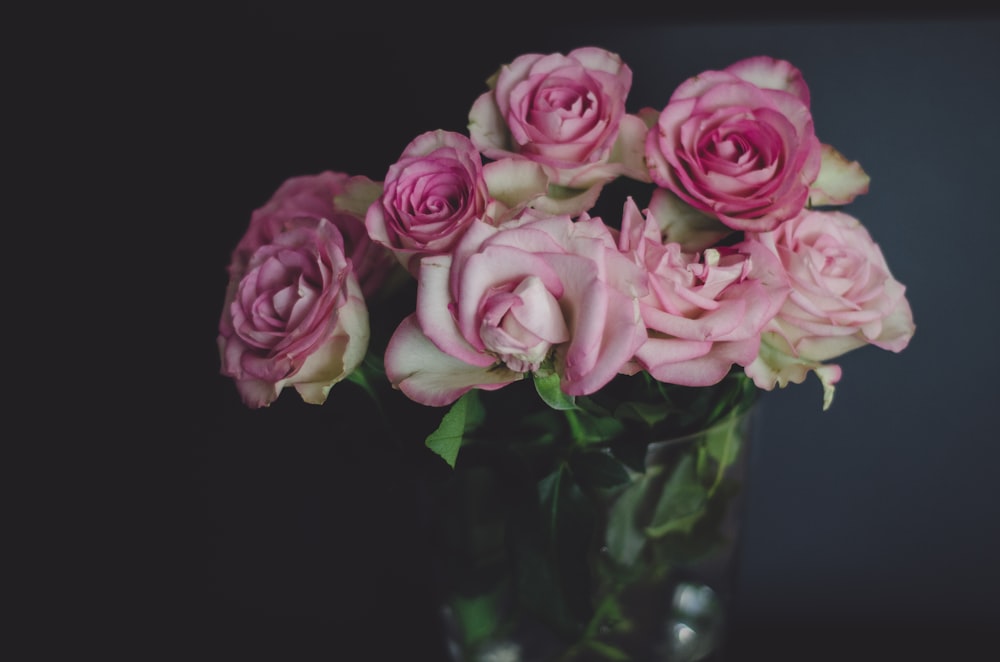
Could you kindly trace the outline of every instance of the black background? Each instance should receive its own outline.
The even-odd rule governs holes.
[[[269,409],[250,412],[218,369],[215,337],[230,251],[256,209],[286,177],[329,169],[380,178],[412,136],[435,127],[464,131],[469,106],[494,70],[517,55],[599,45],[620,53],[636,73],[628,110],[664,104],[673,88],[690,75],[760,53],[790,60],[805,73],[819,137],[865,167],[872,189],[847,209],[867,225],[908,294],[918,330],[909,348],[897,355],[867,347],[842,357],[844,375],[831,410],[822,413],[818,380],[766,394],[752,462],[752,482],[742,552],[735,659],[962,659],[986,641],[1000,614],[1000,520],[997,350],[997,183],[1000,179],[1000,22],[994,14],[961,10],[900,16],[871,8],[821,14],[640,10],[603,20],[524,14],[489,17],[510,5],[411,19],[387,12],[259,2],[227,10],[61,15],[58,33],[44,30],[28,57],[59,74],[40,78],[18,65],[26,96],[45,99],[25,115],[61,121],[43,155],[45,197],[29,197],[29,208],[65,219],[61,247],[79,255],[78,240],[99,244],[101,258],[83,259],[95,285],[78,287],[76,269],[63,281],[72,323],[56,331],[64,354],[83,355],[81,370],[62,375],[81,411],[76,419],[44,409],[35,422],[55,425],[68,444],[42,444],[44,486],[17,501],[47,513],[26,518],[40,543],[28,549],[35,566],[24,607],[38,652],[53,646],[124,659],[441,660],[407,474],[437,466],[417,447],[401,461],[382,454],[366,423],[366,402],[347,388],[335,388],[327,405],[310,408],[289,390]],[[76,198],[60,183],[87,181]],[[98,336],[81,351],[83,333]],[[68,345],[66,329],[81,329]]]

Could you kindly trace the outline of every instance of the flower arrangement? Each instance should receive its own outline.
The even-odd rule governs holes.
[[[596,479],[571,459],[593,446],[639,435],[644,442],[708,429],[750,405],[756,394],[817,376],[823,388],[822,408],[830,407],[842,370],[831,360],[865,344],[899,353],[916,329],[904,291],[862,222],[840,209],[868,190],[869,178],[860,165],[818,139],[810,110],[810,93],[802,72],[786,61],[758,55],[684,80],[658,108],[628,109],[633,71],[615,52],[584,46],[567,53],[526,53],[499,67],[469,106],[467,132],[436,128],[414,137],[380,178],[330,171],[289,178],[252,217],[231,258],[218,335],[221,367],[249,408],[267,407],[289,386],[307,403],[322,405],[341,381],[359,385],[374,397],[399,436],[406,436],[402,400],[433,412],[439,422],[423,442],[452,468],[460,465],[460,452],[484,440],[517,449],[536,464],[540,494],[567,465],[584,493],[593,493]],[[602,455],[600,480],[644,470],[633,452],[614,450]],[[692,528],[689,512],[656,521],[644,529],[650,537]],[[689,478],[708,494],[718,486],[699,462]],[[636,545],[611,550],[619,562],[637,563]],[[603,461],[609,457],[626,469],[613,474]],[[552,608],[550,620],[559,621],[567,610]],[[583,620],[593,625],[593,603]]]
[[[633,72],[615,53],[587,46],[565,54],[524,54],[497,70],[469,112],[468,135],[438,128],[413,138],[381,181],[331,172],[290,178],[257,210],[233,253],[218,336],[223,374],[232,378],[248,407],[267,406],[289,385],[308,403],[323,404],[333,386],[347,378],[371,384],[384,357],[385,378],[414,401],[432,407],[450,406],[471,390],[495,391],[524,378],[534,378],[542,397],[554,403],[596,394],[618,375],[645,373],[664,386],[710,387],[737,369],[766,391],[817,374],[824,388],[823,408],[829,407],[842,370],[828,361],[865,344],[901,352],[915,330],[903,286],[894,279],[878,247],[860,221],[836,209],[869,190],[867,173],[815,135],[806,81],[791,63],[763,56],[747,58],[720,71],[705,71],[679,85],[662,108],[625,109]],[[411,284],[411,309],[385,344],[374,343],[369,311]],[[643,207],[630,195],[612,217],[591,215],[604,189],[620,177],[650,185]]]

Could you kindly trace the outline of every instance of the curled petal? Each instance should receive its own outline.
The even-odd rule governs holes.
[[[820,380],[823,387],[823,409],[827,410],[832,404],[836,385],[842,377],[842,370],[840,366],[807,359],[797,356],[776,334],[763,334],[758,356],[749,364],[745,366],[745,372],[754,382],[756,386],[764,390],[771,391],[777,386],[783,388],[790,383],[801,384],[810,372],[814,372]]]
[[[502,218],[515,215],[525,207],[532,204],[539,198],[546,195],[550,183],[544,168],[539,164],[524,159],[504,158],[484,165],[483,174],[491,198],[503,204],[507,211],[496,214]]]
[[[656,220],[665,242],[679,243],[686,252],[698,252],[715,245],[722,239],[734,231],[713,215],[702,212],[683,201],[669,190],[660,188],[653,192],[649,205],[648,212]]]
[[[809,201],[812,206],[842,205],[850,203],[859,195],[867,193],[869,189],[870,178],[857,161],[849,161],[839,152],[831,146],[824,144],[822,148],[822,160],[818,177],[810,188]]]
[[[761,88],[779,90],[790,93],[803,102],[806,106],[810,106],[810,95],[808,87],[800,70],[788,61],[780,60],[767,56],[754,56],[737,62],[727,67],[725,71],[734,75]]]
[[[611,154],[610,161],[614,163],[622,163],[622,175],[638,181],[647,182],[652,181],[645,164],[645,142],[649,127],[640,115],[626,115],[622,118],[617,139]]]
[[[758,353],[760,337],[756,336],[743,341],[719,343],[688,341],[680,341],[676,339],[650,339],[637,353],[637,357],[653,377],[661,382],[693,387],[709,386],[718,383],[728,374],[734,364],[745,365],[754,361]]]
[[[523,373],[515,372],[500,364],[485,367],[468,364],[442,351],[422,333],[415,315],[411,315],[403,320],[392,336],[386,349],[385,360],[387,378],[394,387],[399,389],[414,401],[427,406],[445,406],[451,404],[466,392],[472,389],[495,390],[524,377]]]

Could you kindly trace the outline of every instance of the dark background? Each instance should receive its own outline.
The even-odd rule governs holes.
[[[868,227],[909,296],[918,330],[908,349],[897,355],[866,347],[841,358],[844,375],[831,410],[823,412],[817,379],[766,395],[752,461],[752,480],[742,549],[735,659],[962,659],[985,642],[1000,616],[1000,496],[996,478],[1000,452],[994,418],[998,400],[997,185],[1000,180],[1000,21],[994,13],[961,9],[896,16],[873,7],[826,13],[656,11],[598,20],[549,17],[489,19],[496,5],[473,15],[417,21],[306,3],[249,3],[232,10],[87,17],[99,29],[80,33],[53,58],[64,75],[54,96],[74,105],[72,134],[83,141],[81,177],[98,157],[113,165],[103,172],[90,218],[101,219],[109,255],[90,266],[119,292],[115,312],[125,308],[130,325],[102,338],[126,379],[113,379],[121,408],[109,413],[97,438],[113,441],[106,456],[75,446],[48,472],[79,488],[50,498],[66,529],[41,556],[45,566],[29,612],[46,616],[37,641],[136,660],[321,659],[335,660],[441,659],[407,475],[429,461],[418,447],[400,461],[383,454],[364,421],[372,414],[350,387],[336,387],[324,407],[306,406],[289,390],[269,410],[247,411],[231,382],[219,375],[215,338],[230,252],[256,209],[286,177],[329,169],[380,178],[412,136],[435,127],[464,131],[468,108],[497,66],[524,52],[550,52],[597,44],[620,53],[636,74],[628,109],[664,105],[672,89],[688,76],[760,53],[788,59],[802,70],[810,87],[817,135],[866,168],[872,189],[847,208]],[[101,297],[76,298],[79,326],[100,324]],[[75,388],[82,400],[95,388],[84,379]],[[82,481],[75,461],[93,468]]]

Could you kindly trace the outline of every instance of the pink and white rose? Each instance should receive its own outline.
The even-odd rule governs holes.
[[[321,217],[316,223],[296,222],[252,250],[250,242],[240,244],[249,255],[243,265],[241,252],[235,259],[219,325],[218,343],[222,374],[232,378],[245,404],[253,408],[269,406],[286,386],[294,386],[305,402],[322,405],[332,386],[346,377],[360,364],[367,350],[370,333],[367,308],[360,284],[346,253],[344,236],[331,221]]]
[[[605,183],[622,175],[649,182],[643,161],[643,144],[648,127],[638,116],[627,114],[625,103],[632,84],[632,71],[617,54],[598,47],[584,47],[562,54],[524,54],[502,67],[487,81],[489,89],[476,100],[469,113],[469,129],[471,140],[486,157],[497,160],[507,158],[525,159],[541,164],[550,180],[548,194],[531,201],[531,205],[552,214],[577,215],[592,207]]]
[[[482,157],[467,136],[452,131],[434,130],[419,135],[405,148],[400,157],[388,170],[381,194],[367,209],[364,222],[372,239],[390,250],[411,274],[417,275],[420,258],[450,251],[474,219],[485,219],[495,224],[516,216],[530,200],[544,194],[548,180],[539,166],[506,159],[483,166]]]
[[[645,159],[652,180],[698,210],[715,217],[735,230],[767,231],[799,213],[805,207],[822,163],[821,144],[815,135],[808,88],[800,71],[788,62],[764,56],[744,59],[720,71],[705,71],[678,86],[646,136]]]
[[[365,224],[372,239],[391,250],[403,266],[416,275],[420,257],[449,251],[471,222],[486,215],[490,199],[484,175],[481,156],[466,136],[454,132],[438,130],[421,134],[408,144],[397,161],[387,170],[382,194],[367,210]]]
[[[842,372],[839,366],[823,363],[856,348],[869,344],[898,353],[907,346],[915,330],[911,308],[905,294],[905,287],[894,278],[879,247],[859,220],[841,211],[815,211],[807,210],[773,231],[749,235],[768,247],[779,259],[792,287],[791,293],[763,334],[760,356],[745,370],[758,387],[771,391],[776,385],[783,387],[790,382],[801,383],[810,371],[816,372],[824,387],[824,409],[829,407]]]
[[[622,370],[646,336],[636,299],[644,293],[644,275],[639,268],[617,249],[614,233],[598,218],[584,216],[575,222],[568,216],[534,218],[526,217],[498,228],[482,221],[474,221],[453,253],[423,258],[419,275],[416,312],[404,320],[390,340],[385,355],[386,372],[392,384],[416,402],[432,406],[448,405],[472,388],[496,390],[537,370],[551,368],[559,375],[562,391],[573,396],[596,392]]]
[[[370,334],[365,297],[378,293],[397,264],[389,251],[370,240],[363,222],[364,211],[381,190],[381,185],[364,177],[326,170],[318,174],[293,177],[284,181],[265,204],[253,212],[247,229],[232,252],[218,338],[222,373],[234,379],[244,403],[254,408],[270,405],[285,386],[294,386],[306,402],[317,404],[324,402],[331,386],[352,373],[366,352]]]
[[[640,300],[641,315],[648,330],[648,338],[635,354],[635,369],[643,369],[660,382],[696,387],[713,385],[723,379],[735,364],[746,366],[757,357],[762,331],[782,305],[790,290],[778,259],[762,245],[750,240],[689,253],[677,242],[663,242],[658,222],[650,212],[643,216],[631,198],[625,204],[619,247],[649,274],[649,290]]]
[[[324,171],[317,174],[292,177],[284,181],[265,204],[252,212],[249,225],[233,252],[229,268],[231,278],[236,278],[244,272],[250,255],[261,246],[273,242],[278,235],[292,228],[306,226],[315,227],[321,219],[326,219],[338,228],[342,236],[346,255],[350,259],[365,296],[371,296],[380,289],[392,271],[394,263],[390,253],[370,239],[364,223],[365,210],[381,190],[380,185],[363,176],[351,176],[342,172]]]

